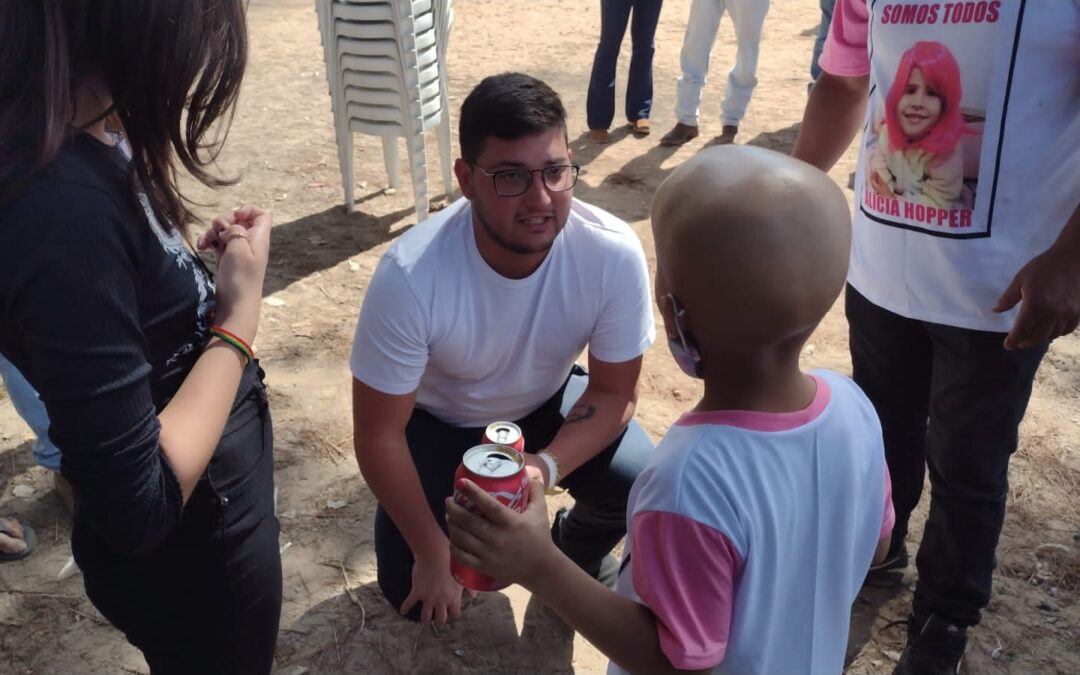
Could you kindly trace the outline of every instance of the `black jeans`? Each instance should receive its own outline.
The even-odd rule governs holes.
[[[245,372],[239,396],[207,470],[187,502],[180,525],[161,547],[146,555],[123,555],[110,550],[86,523],[75,523],[72,546],[90,600],[144,655],[153,674],[223,673],[268,674],[272,668],[282,599],[282,574],[278,540],[279,526],[273,507],[273,440],[269,409],[259,367],[252,363]]]
[[[564,553],[587,572],[596,577],[602,560],[626,533],[626,506],[631,486],[651,455],[654,446],[642,428],[632,421],[628,428],[609,446],[560,482],[575,500],[575,505],[561,522],[558,541]],[[405,430],[409,448],[431,511],[437,523],[446,531],[444,500],[453,493],[453,476],[466,450],[480,443],[484,429],[456,427],[442,422],[424,410],[416,408]],[[411,549],[385,510],[380,505],[375,515],[375,541],[378,583],[389,603],[397,610],[411,591],[411,575],[414,559]],[[565,410],[577,399],[587,380],[584,370],[576,366],[567,383],[550,399],[523,419],[514,421],[522,428],[527,452],[536,452],[547,446],[562,425]],[[418,604],[407,616],[412,620],[419,620],[420,608]]]
[[[931,485],[930,509],[916,561],[918,577],[913,610],[917,618],[937,614],[960,626],[975,625],[990,598],[996,549],[1005,514],[1009,461],[1018,444],[1018,430],[1030,396],[1034,376],[1047,347],[1008,351],[1001,346],[1005,334],[964,329],[909,319],[880,308],[848,285],[845,297],[854,379],[870,398],[881,420],[896,517],[891,549],[897,551],[904,541],[911,512],[919,502],[927,466]]]

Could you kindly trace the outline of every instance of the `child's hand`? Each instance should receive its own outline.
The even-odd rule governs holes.
[[[534,479],[529,482],[530,492],[529,503],[525,512],[520,514],[508,508],[468,479],[461,479],[456,486],[473,505],[479,513],[472,513],[449,498],[445,502],[452,556],[460,562],[502,581],[526,585],[543,571],[548,562],[557,552],[550,535],[543,484]]]

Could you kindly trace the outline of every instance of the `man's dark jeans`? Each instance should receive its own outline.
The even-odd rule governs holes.
[[[1004,518],[1008,481],[1008,463],[1018,444],[1018,428],[1029,400],[1034,376],[1047,347],[1008,351],[1001,346],[1005,334],[964,329],[905,318],[877,306],[848,285],[846,302],[854,380],[870,398],[881,420],[896,516],[891,549],[898,550],[907,534],[909,517],[921,497],[925,471],[928,466],[931,489],[930,509],[917,557],[918,581],[914,601],[914,615],[921,617],[937,614],[960,626],[975,625],[990,598],[996,549]]]
[[[602,560],[625,534],[627,502],[631,485],[650,457],[654,446],[642,428],[632,421],[630,426],[606,449],[560,482],[575,500],[575,505],[561,522],[559,542],[564,553],[587,572],[596,577]],[[453,493],[453,475],[466,451],[481,442],[484,428],[463,428],[446,424],[424,410],[416,409],[407,425],[406,437],[431,513],[445,532],[445,499]],[[378,583],[390,604],[398,610],[411,590],[411,575],[414,559],[411,549],[385,510],[380,506],[375,515],[375,539]],[[567,383],[549,400],[517,423],[523,431],[527,452],[536,452],[546,447],[561,427],[565,413],[581,393],[587,380],[584,370],[576,366]],[[419,621],[420,608],[417,604],[407,617]]]

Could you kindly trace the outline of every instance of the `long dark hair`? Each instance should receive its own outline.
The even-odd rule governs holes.
[[[106,85],[132,151],[133,189],[143,190],[162,225],[183,227],[193,217],[176,183],[180,166],[202,183],[215,187],[233,183],[210,172],[230,125],[248,55],[244,0],[1,0],[0,5],[0,206],[16,196],[32,178],[50,165],[65,142],[72,137],[76,88],[88,77],[95,74]]]

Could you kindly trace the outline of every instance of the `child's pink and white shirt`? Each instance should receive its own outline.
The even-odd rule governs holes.
[[[867,398],[850,379],[828,371],[814,371],[817,392],[811,404],[801,411],[777,414],[731,411],[684,414],[662,440],[649,466],[634,483],[628,506],[628,536],[616,591],[648,606],[656,616],[661,648],[677,669],[712,669],[716,673],[840,673],[848,637],[850,609],[871,562],[878,539],[892,531],[894,515],[879,421]],[[626,672],[612,662],[608,675]]]

